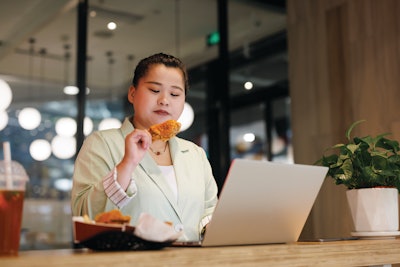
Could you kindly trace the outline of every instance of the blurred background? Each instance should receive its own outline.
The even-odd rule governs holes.
[[[0,120],[0,142],[8,141],[11,145],[12,158],[24,166],[30,178],[27,188],[23,222],[21,249],[42,249],[72,247],[70,196],[74,159],[79,148],[76,141],[78,106],[77,88],[78,0],[14,0],[0,2]],[[88,5],[87,23],[86,94],[84,127],[83,131],[85,136],[94,131],[119,126],[124,117],[132,113],[126,97],[134,69],[139,60],[154,53],[165,52],[179,57],[187,64],[190,86],[184,120],[188,122],[187,127],[179,136],[192,140],[208,151],[210,142],[214,137],[209,135],[208,123],[210,107],[208,100],[209,86],[220,73],[212,67],[219,54],[220,36],[217,0],[89,0]],[[286,1],[272,0],[227,0],[227,10],[229,93],[230,112],[229,133],[229,158],[242,157],[287,162],[292,162],[286,28]]]

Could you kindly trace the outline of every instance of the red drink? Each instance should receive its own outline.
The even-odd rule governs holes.
[[[22,190],[10,190],[0,189],[0,256],[5,255],[18,255],[19,246],[20,238],[20,234],[22,219],[22,215],[24,195],[25,192]]]

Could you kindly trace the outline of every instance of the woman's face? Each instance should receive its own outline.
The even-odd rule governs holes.
[[[169,119],[178,120],[183,110],[185,101],[185,87],[182,73],[179,68],[167,67],[162,64],[158,64],[150,66],[148,73],[138,81],[137,87],[131,86],[129,90],[128,99],[133,105],[135,111],[133,121],[135,128],[146,129],[155,124],[161,123]]]

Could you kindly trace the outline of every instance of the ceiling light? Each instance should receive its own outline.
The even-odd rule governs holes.
[[[63,89],[64,94],[69,95],[77,95],[79,92],[79,88],[75,86],[65,86]],[[86,94],[87,96],[90,92],[90,90],[87,86],[86,90]]]
[[[74,86],[65,86],[63,90],[64,94],[69,95],[77,95],[79,91],[78,87]]]
[[[253,83],[249,81],[244,83],[244,88],[247,90],[251,90],[253,87]]]
[[[41,121],[41,116],[40,112],[36,109],[31,107],[26,107],[28,108],[24,108],[19,112],[18,117],[18,121],[22,128],[26,129],[27,130],[32,130],[38,127]]]
[[[117,28],[117,24],[114,22],[110,22],[107,24],[107,28],[110,30],[115,30]]]
[[[5,80],[0,79],[0,96],[1,94],[0,103],[0,111],[6,110],[9,106],[12,100],[12,92],[10,87],[7,82],[3,81]]]

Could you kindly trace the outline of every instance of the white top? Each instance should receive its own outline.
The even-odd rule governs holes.
[[[160,166],[159,164],[158,168],[159,167],[163,174],[166,179],[166,181],[170,187],[176,198],[177,200],[178,198],[177,187],[177,183],[174,169],[173,165],[167,166]]]

